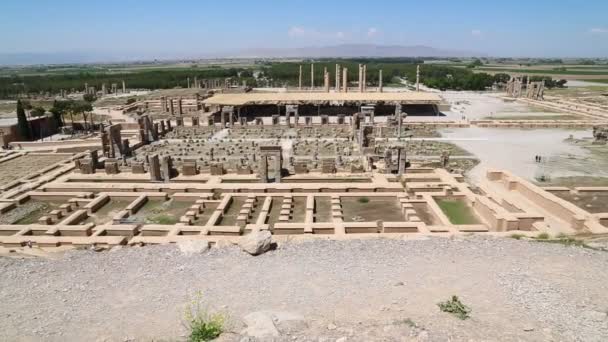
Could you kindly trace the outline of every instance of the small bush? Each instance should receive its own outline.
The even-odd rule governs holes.
[[[542,233],[537,236],[537,239],[542,240],[546,240],[550,238],[548,237],[550,237],[548,233]]]
[[[210,341],[220,336],[224,329],[225,318],[224,315],[218,313],[212,314],[202,306],[202,295],[198,293],[186,309],[185,316],[186,324],[190,332],[188,338],[188,342],[199,342]]]
[[[358,197],[358,202],[364,204],[369,203],[369,198],[365,197],[360,197],[359,199]]]
[[[522,239],[525,236],[521,234],[513,234],[509,236],[512,238],[518,240]]]
[[[453,296],[450,300],[444,302],[438,303],[438,305],[441,311],[444,312],[450,313],[462,320],[469,318],[470,316],[471,309],[462,303],[457,296]]]

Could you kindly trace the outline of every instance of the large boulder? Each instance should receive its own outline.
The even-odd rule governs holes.
[[[266,231],[255,231],[245,236],[241,237],[239,244],[242,250],[252,255],[257,255],[267,252],[271,247],[272,237],[270,232],[265,230]]]

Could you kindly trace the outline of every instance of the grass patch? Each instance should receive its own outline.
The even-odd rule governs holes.
[[[415,328],[417,326],[415,322],[411,319],[409,318],[405,318],[407,319],[399,320],[395,321],[394,324],[400,324],[405,325],[411,328]]]
[[[178,219],[175,217],[167,215],[161,214],[162,215],[157,215],[149,217],[147,221],[153,224],[166,225],[172,225],[177,223]]]
[[[441,199],[437,200],[437,204],[448,218],[452,224],[459,225],[478,224],[479,222],[474,215],[471,210],[464,201],[456,200]]]
[[[543,233],[539,234],[536,238],[536,239],[541,240],[548,240],[550,237],[548,233]]]
[[[599,251],[605,251],[604,249],[598,248],[593,247],[588,245],[584,240],[577,239],[560,234],[557,239],[538,239],[535,241],[544,243],[559,244],[564,246],[568,246],[579,247]]]
[[[510,237],[517,240],[521,240],[524,236],[523,234],[511,234]]]
[[[188,342],[197,342],[210,341],[220,336],[224,330],[225,316],[218,313],[210,313],[202,304],[202,296],[199,291],[191,302],[186,306],[185,318],[186,324],[189,331]]]
[[[451,299],[444,302],[441,302],[437,304],[442,312],[450,313],[450,314],[454,315],[460,319],[463,320],[470,318],[470,313],[472,310],[467,306],[463,304],[457,296],[452,296]]]
[[[360,203],[364,204],[369,203],[369,198],[365,197],[361,197],[356,200]]]

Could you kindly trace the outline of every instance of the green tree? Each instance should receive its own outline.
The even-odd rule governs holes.
[[[49,110],[53,115],[53,119],[55,122],[56,127],[60,127],[64,126],[63,116],[66,112],[67,105],[68,101],[59,101],[55,100],[53,104],[53,107]]]
[[[473,68],[481,66],[483,66],[483,62],[479,59],[476,59],[466,67],[471,68]]]
[[[30,111],[30,115],[33,117],[40,117],[45,115],[46,111],[42,106],[37,106],[39,107],[35,107]]]
[[[23,104],[20,99],[17,102],[17,112],[18,126],[18,130],[19,134],[23,140],[31,140],[31,130],[28,122]]]
[[[89,103],[92,103],[96,101],[97,100],[97,96],[96,98],[95,94],[87,94],[83,95],[84,102],[85,101]]]

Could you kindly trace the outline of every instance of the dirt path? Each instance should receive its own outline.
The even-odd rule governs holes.
[[[202,291],[205,304],[230,315],[230,331],[220,338],[225,341],[240,341],[243,317],[253,312],[272,316],[281,341],[336,341],[398,341],[402,340],[459,341],[606,341],[608,337],[608,272],[608,253],[573,247],[487,237],[470,237],[458,239],[322,241],[286,244],[257,258],[246,255],[236,247],[214,248],[202,255],[185,256],[175,246],[160,246],[124,248],[107,252],[73,251],[56,260],[0,258],[0,340],[17,341],[115,341],[184,340],[186,332],[182,325],[183,308],[196,291]],[[457,294],[472,310],[472,317],[464,322],[438,310],[437,303]]]

